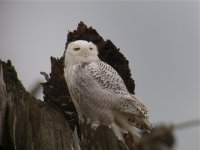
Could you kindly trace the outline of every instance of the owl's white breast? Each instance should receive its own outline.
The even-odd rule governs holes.
[[[111,110],[109,109],[112,104],[108,102],[110,101],[108,100],[112,98],[112,96],[108,94],[110,93],[106,91],[105,95],[101,93],[101,88],[98,84],[92,77],[89,73],[88,68],[88,66],[83,64],[75,64],[77,65],[68,66],[68,68],[65,68],[65,78],[73,101],[79,105],[81,110],[84,115],[91,119],[95,119],[102,120],[100,121],[105,123],[103,124],[109,124],[113,122],[114,115],[113,114]],[[106,99],[109,101],[104,101],[104,99]]]

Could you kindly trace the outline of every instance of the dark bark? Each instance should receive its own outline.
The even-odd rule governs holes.
[[[131,75],[130,70],[128,66],[128,62],[126,59],[116,46],[109,40],[105,41],[97,32],[96,30],[91,27],[88,28],[83,22],[80,22],[77,29],[72,32],[69,32],[67,37],[66,48],[68,44],[68,43],[77,40],[84,40],[91,41],[97,45],[99,50],[99,58],[109,64],[117,70],[120,75],[123,79],[130,93],[134,94],[135,86],[134,81],[131,77]],[[45,83],[41,84],[43,85],[44,100],[51,106],[56,110],[60,112],[64,115],[70,126],[73,130],[75,125],[78,126],[77,112],[76,111],[73,104],[68,90],[65,81],[63,73],[64,63],[64,56],[60,57],[62,58],[57,58],[51,57],[51,71],[49,80]]]
[[[60,57],[62,58],[57,58],[51,57],[51,71],[50,76],[47,82],[42,84],[43,85],[44,101],[48,103],[51,107],[63,114],[68,123],[73,131],[76,125],[77,128],[79,137],[80,137],[81,132],[83,132],[87,134],[88,130],[85,131],[81,131],[80,125],[78,123],[77,113],[75,108],[72,102],[64,77],[64,70],[63,72],[64,64],[64,56]],[[99,50],[99,57],[101,60],[106,62],[112,66],[116,69],[123,79],[129,91],[134,94],[135,86],[134,81],[131,77],[130,69],[129,69],[127,60],[119,50],[110,40],[104,41],[102,37],[98,34],[96,30],[91,27],[88,28],[83,22],[80,22],[77,29],[72,32],[69,32],[67,37],[66,48],[68,43],[77,40],[84,40],[91,41],[97,45]],[[105,139],[106,136],[110,136],[109,131],[110,129],[100,127],[103,136],[96,136],[100,139]],[[93,145],[88,145],[95,148],[93,149],[98,149],[100,146],[94,142],[93,141]],[[112,143],[112,141],[107,141],[111,147],[116,147],[116,142]],[[82,139],[80,142],[82,143]],[[92,133],[94,132],[89,131]],[[116,136],[115,139],[116,141]],[[80,144],[83,145],[85,144]]]
[[[15,71],[9,60],[7,63],[1,62],[1,64],[3,67],[3,75],[1,68],[0,81],[0,139],[0,143],[2,147],[6,150],[14,150],[12,149],[21,150],[56,150],[54,149],[65,150],[72,149],[72,146],[75,150],[75,143],[72,130],[71,130],[63,116],[50,107],[46,103],[36,99],[26,92],[24,88],[18,79]]]
[[[52,57],[51,59],[52,67],[52,72],[50,73],[50,77],[47,82],[42,84],[43,86],[44,98],[45,102],[36,99],[29,94],[24,88],[20,81],[18,80],[17,75],[10,61],[6,62],[1,62],[3,71],[3,75],[1,75],[0,90],[0,144],[4,149],[9,150],[15,149],[20,150],[52,150],[59,149],[57,150],[79,149],[79,140],[77,136],[74,136],[75,125],[78,130],[79,137],[82,137],[80,141],[81,149],[88,149],[95,150],[99,149],[108,150],[112,149],[121,150],[127,150],[127,146],[122,142],[117,139],[112,130],[106,127],[100,127],[95,131],[91,130],[89,126],[82,124],[80,132],[80,127],[78,123],[77,114],[69,94],[63,75],[63,57],[56,59]],[[120,60],[125,62],[121,64],[122,69],[125,65],[127,67],[128,63],[122,54],[117,54],[121,56],[113,59],[107,58],[115,67],[120,66],[118,61],[117,66],[112,62],[116,62],[119,57]],[[110,42],[105,42],[105,47],[110,49],[109,55],[114,55],[116,47]],[[120,73],[123,75],[130,75],[130,70]],[[82,30],[81,26],[85,28],[81,22],[78,28]],[[70,32],[68,37],[72,36]],[[91,28],[87,31],[94,30]],[[134,89],[133,87],[132,92],[133,94]],[[102,53],[101,57],[104,58]],[[129,80],[124,77],[127,81]]]
[[[102,125],[94,131],[87,125],[83,124],[79,125],[76,110],[71,99],[63,74],[64,62],[64,56],[57,58],[51,57],[51,71],[50,76],[43,72],[47,81],[42,83],[44,96],[44,102],[36,99],[29,94],[24,88],[20,81],[18,80],[16,71],[9,60],[7,63],[0,61],[2,67],[0,71],[0,145],[6,150],[72,150],[79,150],[80,148],[83,150],[127,150],[126,144],[121,141],[119,141],[111,129]],[[106,62],[115,68],[121,76],[125,83],[129,92],[134,94],[135,86],[134,81],[131,77],[130,70],[128,66],[128,62],[124,56],[119,51],[119,50],[110,40],[104,41],[102,37],[91,27],[88,28],[82,21],[78,26],[77,30],[68,33],[66,48],[69,42],[81,39],[91,41],[97,45],[99,49],[99,57],[101,60]],[[151,146],[151,138],[147,138],[139,147],[134,147],[134,141],[130,135],[125,135],[125,140],[130,150],[139,149],[146,149],[146,143]]]
[[[81,124],[81,136],[82,134],[81,143],[81,150],[128,150],[128,148],[123,142],[118,140],[112,130],[105,126],[102,126],[96,129],[96,131],[93,131],[90,126],[91,125],[87,125],[83,124],[82,126]]]

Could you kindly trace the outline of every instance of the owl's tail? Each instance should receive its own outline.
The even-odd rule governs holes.
[[[136,143],[140,141],[140,136],[136,131],[134,127],[129,123],[125,115],[124,117],[124,114],[120,113],[119,113],[118,112],[115,118],[115,122],[117,126],[118,125],[121,130],[126,133],[131,133],[133,137],[133,138]]]
[[[129,115],[127,118],[129,124],[141,130],[146,130],[150,132],[152,131],[153,127],[153,125],[149,122],[147,118],[144,118],[140,116],[133,116]]]
[[[139,106],[142,113],[143,113],[142,117],[140,114],[139,117],[136,113],[135,115],[127,114],[127,116],[129,124],[132,124],[130,125],[134,126],[139,129],[143,130],[152,131],[153,127],[151,123],[150,123],[148,119],[149,119],[148,112],[149,111],[147,107],[144,105],[142,101],[138,99],[135,95],[131,94],[132,100],[134,101],[135,105]]]
[[[149,132],[151,132],[153,128],[151,124],[149,123],[148,119],[144,118],[142,118],[139,116],[133,116],[129,114],[123,113],[118,113],[115,119],[115,123],[122,129],[122,131],[131,133],[133,137],[133,138],[136,143],[140,141],[141,136],[136,129],[137,128],[141,130],[145,130]]]

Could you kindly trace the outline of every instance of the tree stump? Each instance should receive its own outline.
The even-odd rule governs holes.
[[[76,110],[71,99],[64,77],[64,55],[60,58],[51,57],[51,72],[45,83],[42,83],[44,97],[44,101],[38,100],[25,90],[22,84],[19,80],[16,72],[10,61],[4,62],[0,60],[0,148],[6,150],[129,150],[127,149],[134,150],[138,149],[142,150],[144,146],[134,147],[134,140],[128,135],[125,136],[126,144],[118,139],[117,138],[111,129],[105,126],[101,126],[95,131],[91,129],[89,125],[83,124],[79,124]],[[130,93],[134,94],[135,86],[134,81],[131,77],[131,75],[127,60],[110,40],[105,40],[91,27],[88,28],[83,22],[80,22],[77,29],[72,32],[69,32],[67,37],[66,48],[68,43],[77,40],[84,40],[91,41],[96,44],[99,50],[99,58],[116,69],[124,81],[126,86]]]

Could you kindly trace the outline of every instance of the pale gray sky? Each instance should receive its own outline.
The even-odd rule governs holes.
[[[50,56],[61,57],[63,53],[68,31],[76,29],[77,25],[80,21],[84,21],[88,26],[93,26],[104,39],[111,39],[115,45],[121,49],[121,51],[129,61],[133,77],[136,81],[136,93],[145,103],[149,108],[152,122],[159,123],[177,123],[195,118],[199,118],[199,57],[199,6],[198,1],[134,1],[124,2],[120,1],[116,2],[112,1],[108,2],[78,2],[63,1],[61,2],[22,2],[6,2],[0,1],[0,58],[4,60],[11,59],[18,73],[19,78],[27,89],[30,89],[33,84],[44,78],[38,73],[41,71],[50,72]],[[182,130],[176,132],[177,142],[176,150],[195,150],[200,149],[198,143],[200,143],[199,132],[199,128],[195,127]]]

